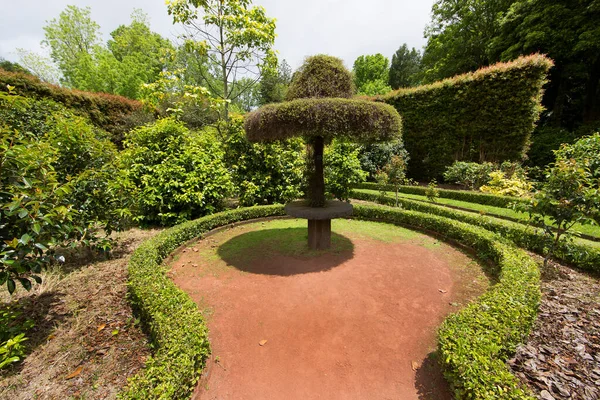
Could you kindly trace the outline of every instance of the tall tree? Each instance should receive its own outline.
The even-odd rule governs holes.
[[[370,95],[382,94],[390,90],[389,86],[387,85],[389,78],[389,59],[379,53],[373,55],[363,55],[358,57],[355,61],[353,67],[354,79],[356,87],[359,93]]]
[[[251,89],[265,71],[275,68],[277,60],[273,47],[275,38],[275,20],[267,16],[264,7],[252,7],[251,0],[167,0],[168,11],[175,23],[182,23],[186,31],[184,37],[187,41],[188,48],[199,49],[205,52],[211,65],[217,66],[213,72],[217,78],[214,82],[206,76],[205,79],[212,94],[223,101],[222,118],[227,122],[229,118],[229,103]]]
[[[401,87],[408,87],[417,85],[420,79],[419,74],[421,71],[421,53],[413,47],[410,51],[409,49],[406,43],[405,43],[396,51],[392,58],[389,74],[389,86],[393,89],[397,89]]]
[[[514,3],[501,21],[501,32],[494,40],[493,47],[503,60],[512,59],[519,55],[537,52],[545,53],[555,61],[555,68],[551,71],[550,84],[547,88],[544,103],[550,114],[551,123],[572,129],[579,123],[600,120],[600,23],[600,0],[580,0],[576,1],[558,0],[521,0]]]
[[[18,47],[16,50],[21,65],[42,81],[53,84],[59,84],[61,79],[61,74],[55,63],[52,60],[37,53],[26,50]]]
[[[277,71],[270,71],[266,73],[261,77],[259,89],[258,100],[259,105],[263,105],[271,103],[282,102],[285,98],[287,93],[287,89],[291,81],[292,69],[284,59],[279,65]]]
[[[466,72],[472,71],[495,61],[494,52],[490,44],[500,31],[500,19],[516,0],[437,0],[432,7],[432,21],[425,29],[425,36],[428,40],[423,56],[424,80],[430,82]]]
[[[64,83],[71,86],[76,86],[76,76],[80,71],[83,65],[89,64],[95,46],[100,45],[100,26],[90,18],[91,10],[89,7],[81,8],[69,4],[65,10],[60,13],[58,19],[51,19],[44,28],[45,34],[45,39],[42,43],[50,48],[50,56],[56,63],[62,72]]]

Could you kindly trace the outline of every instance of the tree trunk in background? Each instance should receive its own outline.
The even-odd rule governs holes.
[[[310,139],[309,158],[312,158],[312,164],[309,169],[309,188],[308,199],[310,207],[323,207],[325,204],[325,188],[323,163],[324,141],[323,137],[317,136]]]

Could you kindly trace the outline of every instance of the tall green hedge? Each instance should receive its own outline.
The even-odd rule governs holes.
[[[395,106],[403,119],[405,145],[411,158],[408,168],[408,176],[418,180],[440,179],[445,168],[455,161],[500,162],[507,160],[520,161],[528,149],[531,133],[542,109],[541,102],[542,88],[553,62],[544,56],[537,54],[498,64],[428,85],[412,88],[405,88],[375,99]]]
[[[40,99],[49,99],[62,104],[76,113],[82,116],[88,117],[93,124],[107,131],[112,134],[114,142],[120,143],[125,132],[136,126],[152,120],[154,115],[144,110],[142,103],[120,96],[101,93],[95,93],[73,90],[46,83],[33,76],[21,73],[13,73],[0,69],[0,91],[8,91],[7,85],[12,86],[18,95]]]

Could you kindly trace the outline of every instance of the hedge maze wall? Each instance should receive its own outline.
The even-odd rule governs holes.
[[[542,91],[548,71],[554,65],[551,60],[542,55],[536,54],[507,63],[499,63],[471,73],[461,75],[425,86],[401,89],[374,99],[393,105],[402,116],[404,141],[411,158],[408,167],[408,176],[420,180],[440,179],[445,168],[455,161],[500,162],[507,160],[517,161],[522,159],[528,148],[531,133],[542,109],[541,103]]]

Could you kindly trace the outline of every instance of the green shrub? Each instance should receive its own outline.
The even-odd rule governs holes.
[[[299,138],[291,139],[285,141],[269,143],[250,143],[245,136],[242,125],[243,119],[234,115],[231,119],[229,127],[230,132],[224,145],[225,151],[225,163],[230,171],[235,189],[235,193],[239,199],[240,205],[247,206],[280,203],[285,203],[303,196],[301,188],[305,166],[303,141]]]
[[[428,200],[435,203],[439,197],[439,191],[437,187],[437,181],[434,179],[429,183],[425,192],[425,194]],[[396,200],[397,198],[397,193],[396,195]]]
[[[383,170],[390,162],[393,156],[399,156],[403,160],[406,170],[406,165],[410,158],[407,151],[405,149],[402,139],[397,139],[392,141],[380,143],[361,145],[359,156],[361,164],[361,168],[369,174],[368,177],[371,181],[376,181],[377,172]]]
[[[121,155],[121,161],[127,177],[137,190],[134,196],[137,200],[135,210],[137,219],[144,224],[152,224],[169,225],[219,211],[223,208],[223,201],[233,190],[231,179],[223,160],[223,150],[216,138],[207,136],[207,132],[201,133],[191,132],[180,122],[167,118],[158,121],[153,125],[137,128],[128,135],[125,149]]]
[[[0,69],[0,91],[8,91],[7,85],[14,87],[17,94],[23,96],[40,100],[47,99],[63,105],[73,112],[87,118],[96,126],[110,133],[113,142],[120,144],[126,132],[132,128],[132,114],[145,113],[142,103],[124,97],[100,93],[92,93],[68,89],[45,83],[32,76],[20,73],[12,73]],[[153,112],[147,113],[152,119]]]
[[[0,310],[0,370],[10,365],[20,361],[25,355],[26,349],[23,343],[29,339],[25,336],[26,332],[34,326],[34,322],[30,320],[20,321],[19,318],[23,312],[15,310],[15,305],[11,305]]]
[[[0,123],[7,128],[21,132],[29,132],[38,137],[40,137],[47,133],[52,125],[52,115],[66,115],[70,114],[66,108],[60,104],[48,99],[42,99],[38,100],[24,97],[17,95],[9,95],[0,91]]]
[[[31,134],[22,134],[17,131],[5,129],[0,126],[0,214],[1,218],[0,229],[0,285],[6,285],[10,293],[14,292],[17,280],[28,291],[32,285],[31,279],[39,283],[41,279],[38,275],[45,266],[53,260],[52,247],[72,239],[78,235],[73,220],[78,216],[68,198],[73,189],[70,183],[60,183],[53,168],[53,149],[47,144],[39,141]]]
[[[326,193],[342,201],[347,201],[353,185],[363,182],[366,178],[367,173],[362,170],[358,156],[360,148],[356,145],[343,140],[336,139],[325,149],[324,158],[324,170],[325,187]]]
[[[517,197],[530,197],[533,188],[532,184],[525,179],[520,177],[516,174],[509,176],[501,170],[496,170],[488,174],[490,179],[485,185],[484,185],[479,188],[483,193],[487,193],[497,195]]]
[[[498,64],[429,85],[413,88],[401,89],[377,99],[394,106],[402,116],[404,124],[404,141],[411,158],[407,176],[419,180],[440,179],[445,169],[455,161],[500,162],[507,160],[522,160],[529,145],[530,137],[541,110],[542,85],[553,62],[541,55],[532,55],[507,63]]]
[[[509,370],[505,362],[520,343],[527,337],[535,319],[540,298],[538,266],[527,254],[496,234],[461,222],[434,215],[385,207],[372,207],[355,205],[354,216],[361,219],[377,220],[404,225],[436,233],[474,249],[482,259],[492,261],[496,266],[493,272],[499,281],[476,301],[444,321],[438,333],[438,351],[444,374],[452,386],[456,399],[535,399]]]
[[[154,345],[155,352],[146,362],[144,370],[128,380],[128,385],[119,397],[123,399],[188,399],[191,395],[210,351],[206,326],[196,304],[166,276],[166,271],[161,262],[178,247],[188,241],[218,227],[244,220],[284,215],[283,206],[278,205],[234,210],[208,216],[181,224],[165,231],[145,242],[134,252],[128,266],[129,277],[128,284],[130,299],[135,308],[139,312],[151,335]]]
[[[550,243],[544,251],[546,265],[550,257],[554,256],[560,243],[561,237],[568,233],[575,224],[600,223],[600,134],[596,134],[589,137],[583,138],[572,145],[562,145],[560,150],[556,151],[556,163],[547,170],[547,179],[541,190],[537,192],[526,209],[533,217],[533,221],[544,228],[544,232]],[[550,223],[545,222],[549,219]]]
[[[495,168],[494,164],[488,162],[484,163],[457,161],[447,167],[443,175],[446,182],[459,184],[471,190],[477,190],[482,186],[486,184],[491,180],[489,175]]]

